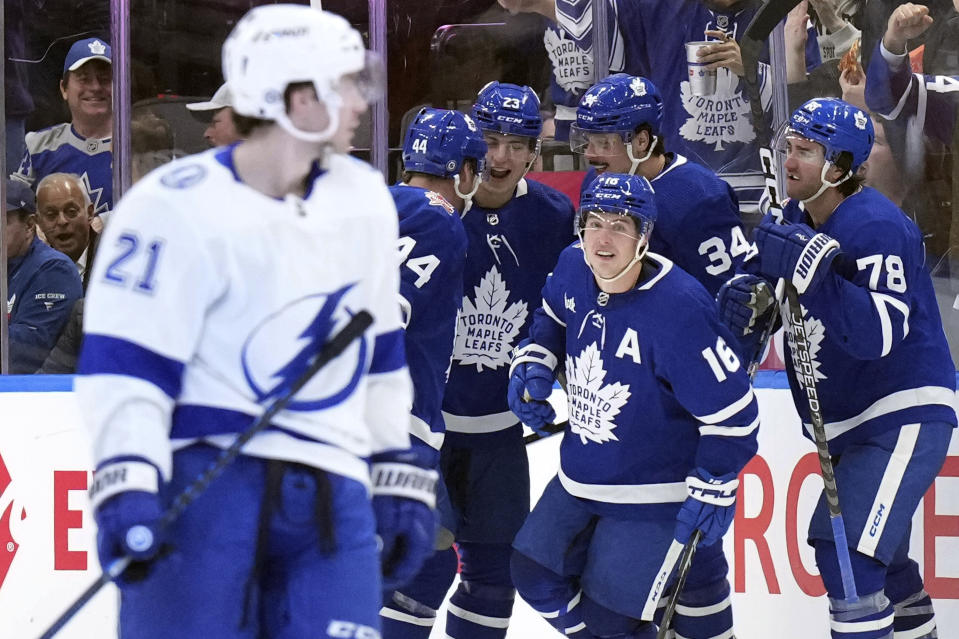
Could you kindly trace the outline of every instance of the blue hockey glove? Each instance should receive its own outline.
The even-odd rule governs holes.
[[[728,473],[716,478],[703,468],[696,468],[686,479],[688,495],[678,514],[674,537],[679,542],[685,544],[697,529],[702,531],[701,545],[709,546],[719,541],[729,528],[735,516],[735,496],[739,483],[736,473]]]
[[[427,467],[428,463],[412,449],[406,451],[385,453],[372,457],[371,476],[373,497],[372,501],[377,523],[377,533],[381,542],[381,561],[384,590],[395,590],[409,581],[418,573],[423,562],[433,553],[437,526],[435,507],[437,482],[439,478],[437,471]]]
[[[114,562],[127,556],[134,560],[126,570],[114,579],[119,583],[131,583],[143,579],[147,574],[150,560],[154,558],[160,546],[160,532],[157,525],[162,513],[159,495],[160,475],[158,469],[151,463],[139,459],[106,463],[95,472],[90,494],[98,528],[97,543],[100,563],[104,572],[108,572]]]
[[[762,278],[754,275],[739,274],[723,284],[717,295],[720,317],[723,322],[735,336],[745,336],[752,333],[757,324],[762,325],[761,319],[767,317],[775,306],[775,292],[770,284]]]
[[[542,427],[555,421],[555,411],[547,401],[551,393],[555,378],[554,371],[558,359],[548,350],[526,339],[519,344],[514,352],[509,373],[508,396],[508,405],[521,421],[539,434],[546,434]]]
[[[815,291],[828,273],[832,262],[840,254],[840,245],[835,239],[822,233],[817,233],[806,224],[793,224],[781,225],[766,221],[754,230],[755,241],[759,251],[759,272],[774,281],[780,277],[793,284],[799,294]]]

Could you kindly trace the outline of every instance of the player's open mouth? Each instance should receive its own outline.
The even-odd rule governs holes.
[[[614,257],[614,254],[610,252],[606,251],[597,251],[596,250],[595,255],[603,259],[610,259]]]
[[[608,163],[590,162],[589,164],[595,169],[598,174],[603,173],[608,167]]]
[[[511,170],[507,169],[503,169],[491,168],[490,171],[490,176],[495,179],[503,179],[509,176]]]

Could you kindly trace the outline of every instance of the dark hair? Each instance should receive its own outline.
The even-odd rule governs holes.
[[[414,171],[409,171],[403,170],[401,176],[401,181],[408,184],[410,180],[416,177],[434,178],[441,179],[440,176]],[[477,161],[473,158],[467,158],[464,163],[464,166],[469,166],[472,170],[473,174],[477,175]]]
[[[20,222],[25,222],[28,217],[36,214],[25,209],[17,208],[15,209],[8,209],[7,213],[8,217],[12,216]]]
[[[653,155],[660,156],[666,153],[664,142],[664,135],[656,136],[656,142],[653,148]],[[654,134],[651,125],[648,123],[643,123],[636,127],[634,133],[634,137],[643,131],[646,131],[652,141]]]
[[[249,137],[250,133],[256,129],[273,123],[272,120],[243,115],[238,113],[234,110],[233,115],[233,123],[238,133],[244,138]],[[289,111],[291,102],[291,96],[294,91],[305,88],[316,89],[311,81],[290,83],[284,91],[284,104],[287,111]]]
[[[857,170],[851,177],[840,184],[836,187],[843,197],[848,197],[854,194],[862,185],[865,179],[863,175]],[[852,154],[847,151],[842,151],[839,155],[834,163],[836,167],[843,171],[843,175],[849,172],[852,164]]]

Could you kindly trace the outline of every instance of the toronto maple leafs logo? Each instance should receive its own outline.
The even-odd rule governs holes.
[[[583,99],[583,103],[587,106],[592,106],[598,99],[597,94],[587,94]]]
[[[566,359],[569,422],[572,434],[578,436],[583,444],[591,441],[599,444],[619,440],[614,431],[617,426],[614,420],[631,395],[628,384],[617,382],[610,384],[603,384],[607,373],[597,343],[593,342],[574,358],[568,355]]]
[[[593,83],[592,55],[582,50],[567,34],[563,29],[553,26],[544,31],[544,44],[551,63],[554,80],[566,92],[576,95],[589,88]]]
[[[855,125],[859,130],[865,130],[867,122],[867,118],[865,114],[860,111],[856,111],[854,115]]]
[[[646,85],[641,78],[637,77],[630,82],[630,87],[633,92],[635,96],[642,96],[646,95],[647,91]]]
[[[104,55],[106,51],[106,44],[98,40],[94,40],[87,45],[91,54],[96,55]]]
[[[740,87],[739,77],[722,67],[717,73],[716,88],[713,94],[705,96],[694,95],[688,78],[681,82],[680,91],[681,102],[689,116],[680,128],[679,132],[683,139],[690,142],[698,142],[712,146],[712,151],[719,152],[728,150],[731,145],[751,143],[755,138],[755,130],[751,123],[749,99],[744,94]],[[768,110],[772,95],[771,82],[762,82],[761,102],[764,110]],[[761,76],[768,72],[768,65],[761,65]]]
[[[462,309],[458,317],[458,324],[455,341],[453,359],[463,365],[475,365],[479,373],[485,368],[496,369],[509,363],[511,350],[528,314],[526,301],[518,301],[508,305],[510,291],[494,265],[482,279],[479,285],[474,287],[474,301],[464,295]]]
[[[265,318],[251,333],[244,344],[241,357],[243,373],[258,403],[286,395],[293,385],[307,370],[330,336],[343,328],[353,315],[346,301],[355,284],[349,284],[334,292],[309,295],[293,301]],[[361,378],[367,357],[368,345],[366,338],[361,337],[307,383],[287,406],[285,410],[312,411],[340,404],[353,394]]]
[[[820,369],[821,363],[817,357],[822,347],[822,342],[825,336],[825,328],[822,321],[810,315],[805,307],[800,305],[808,345],[810,360],[816,381],[828,378]],[[796,345],[788,310],[787,306],[783,304],[782,309],[784,326],[786,327],[785,335],[791,353],[796,353]],[[801,388],[805,388],[802,376],[797,376],[797,380]]]

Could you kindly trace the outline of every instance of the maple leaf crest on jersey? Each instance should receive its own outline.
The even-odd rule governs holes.
[[[510,292],[497,268],[493,266],[482,279],[479,285],[474,287],[474,299],[464,296],[462,309],[459,316],[454,358],[462,365],[476,365],[478,372],[484,368],[496,369],[509,363],[511,350],[518,335],[527,318],[528,309],[525,300],[508,304]]]
[[[572,433],[580,438],[584,445],[589,441],[601,444],[606,442],[619,440],[613,430],[617,427],[614,420],[631,395],[628,384],[624,385],[619,382],[603,384],[607,373],[597,343],[593,342],[576,357],[568,356],[566,361],[569,422]]]

